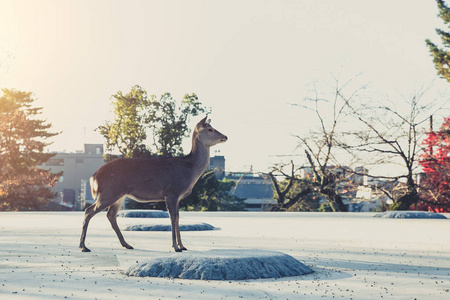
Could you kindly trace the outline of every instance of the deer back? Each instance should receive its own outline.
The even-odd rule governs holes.
[[[98,193],[107,192],[115,197],[119,198],[124,195],[132,195],[138,199],[147,200],[160,200],[169,194],[178,195],[184,194],[187,190],[191,189],[196,180],[192,170],[192,164],[188,159],[182,158],[162,158],[158,159],[117,159],[101,167],[93,176],[98,186]]]

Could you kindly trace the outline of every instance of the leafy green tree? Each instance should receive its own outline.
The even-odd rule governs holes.
[[[183,154],[182,143],[183,138],[188,136],[190,132],[188,125],[190,118],[205,112],[206,110],[202,105],[195,94],[190,95],[186,94],[179,105],[172,97],[170,93],[165,93],[159,98],[155,95],[149,95],[141,86],[135,85],[128,94],[124,94],[120,91],[113,95],[114,115],[115,113],[114,122],[106,121],[104,125],[98,127],[99,132],[104,136],[106,143],[106,148],[109,153],[106,157],[107,162],[115,157],[110,157],[113,150],[117,149],[124,158],[149,157],[153,156],[170,157]],[[148,131],[152,131],[154,150],[146,145]]]
[[[53,174],[49,171],[38,168],[55,154],[44,153],[44,148],[49,145],[47,139],[58,134],[49,132],[51,124],[36,117],[41,113],[42,108],[34,108],[32,105],[35,100],[30,92],[25,92],[3,89],[3,94],[0,98],[0,210],[37,210],[45,208],[54,194],[51,189],[54,184],[61,174]]]
[[[191,195],[180,202],[180,209],[184,210],[211,211],[243,211],[245,207],[244,199],[241,199],[229,193],[236,183],[233,181],[226,181],[228,180],[219,181],[213,171],[206,171],[199,180],[194,187]]]
[[[433,57],[433,61],[438,72],[438,74],[450,82],[450,33],[440,29],[436,29],[437,34],[441,37],[442,45],[444,46],[440,47],[433,43],[427,38],[426,43]],[[444,1],[440,0],[436,0],[439,11],[438,15],[444,22],[447,27],[450,27],[450,8],[446,5]]]
[[[105,139],[106,150],[110,153],[116,148],[124,158],[129,158],[137,157],[150,152],[144,144],[147,137],[146,131],[148,119],[148,113],[147,108],[150,102],[148,99],[147,92],[138,85],[132,87],[131,91],[125,95],[120,91],[112,96],[115,116],[113,122],[106,121],[104,125],[98,127],[99,132]],[[105,160],[112,160],[106,154]]]
[[[165,93],[157,100],[155,96],[152,96],[152,100],[148,108],[149,112],[148,124],[153,133],[154,145],[156,150],[156,154],[163,157],[169,157],[178,156],[183,154],[182,143],[183,138],[188,137],[190,133],[190,129],[188,125],[189,118],[196,116],[205,112],[206,110],[202,105],[195,94],[186,94],[183,98],[179,106],[177,106],[177,102],[172,97],[170,93]]]

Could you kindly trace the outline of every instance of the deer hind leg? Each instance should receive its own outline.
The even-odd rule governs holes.
[[[171,221],[172,241],[172,246],[176,252],[182,252],[183,248],[186,250],[182,245],[178,222],[179,217],[178,206],[178,202],[176,197],[166,197],[166,203],[169,213]],[[181,248],[178,246],[181,245]],[[177,242],[178,239],[178,244]]]
[[[89,221],[98,213],[107,207],[106,205],[102,205],[99,201],[96,201],[96,202],[88,207],[85,211],[85,215],[82,227],[82,232],[79,246],[82,250],[82,252],[89,252],[92,251],[85,246],[85,241],[87,232],[88,224],[89,226]]]
[[[122,246],[128,249],[133,249],[133,247],[126,242],[118,226],[117,221],[117,213],[119,210],[122,204],[125,197],[124,197],[109,207],[107,214],[107,217],[111,224]]]

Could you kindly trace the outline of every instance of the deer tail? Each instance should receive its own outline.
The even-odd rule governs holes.
[[[98,184],[94,174],[90,179],[90,184],[91,192],[93,199],[95,199],[97,198],[98,188]]]

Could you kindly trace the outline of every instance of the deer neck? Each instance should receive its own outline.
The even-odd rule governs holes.
[[[206,169],[209,163],[210,155],[210,147],[203,145],[199,140],[195,139],[193,141],[192,149],[189,155],[193,168],[193,173],[195,177],[200,177]]]

